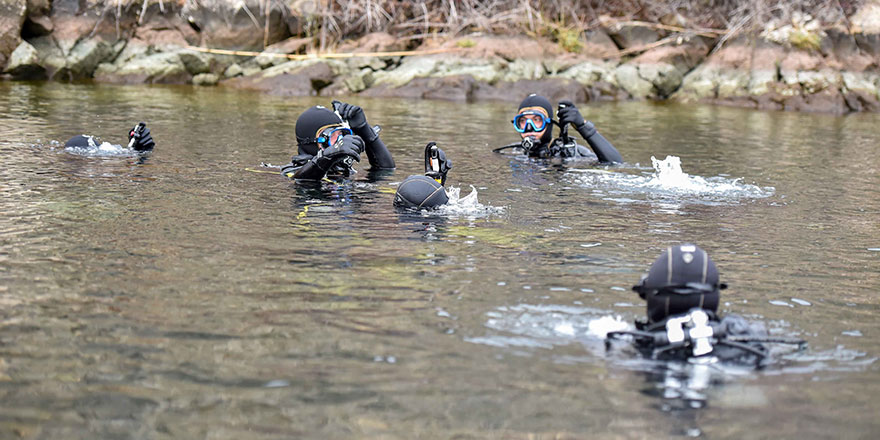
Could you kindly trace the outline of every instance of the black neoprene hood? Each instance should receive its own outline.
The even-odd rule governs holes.
[[[295,132],[298,146],[299,154],[317,155],[318,150],[317,142],[316,138],[319,130],[325,127],[342,124],[342,120],[332,111],[322,106],[315,106],[308,109],[301,114],[296,121]]]
[[[552,105],[548,99],[542,96],[535,94],[530,94],[519,104],[518,112],[522,111],[523,109],[539,107],[546,111],[546,115],[549,119],[553,117]],[[540,140],[541,143],[546,144],[552,140],[552,131],[553,127],[551,123],[546,129]]]
[[[693,244],[682,244],[667,248],[650,267],[648,275],[636,289],[647,302],[648,319],[654,322],[660,321],[669,316],[688,312],[692,307],[716,312],[720,299],[720,289],[727,287],[719,282],[719,273],[715,265],[704,250]]]

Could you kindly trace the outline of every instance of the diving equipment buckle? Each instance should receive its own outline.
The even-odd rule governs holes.
[[[670,318],[666,324],[666,336],[670,345],[679,346],[683,346],[686,340],[692,341],[692,351],[694,356],[702,356],[712,352],[713,350],[711,339],[714,335],[714,331],[709,324],[709,316],[702,310],[698,309],[694,309],[685,316],[674,318]]]

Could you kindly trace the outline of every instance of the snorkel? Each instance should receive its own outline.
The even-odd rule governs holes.
[[[143,132],[146,126],[144,122],[140,122],[133,128],[129,134],[130,139],[128,145],[128,149],[134,149],[135,144],[136,144],[138,139]]]
[[[447,174],[451,166],[451,161],[447,160],[445,154],[441,158],[441,153],[435,142],[432,141],[427,144],[425,148],[425,173],[427,176],[432,178],[442,185],[445,185]]]
[[[567,152],[569,156],[573,156],[576,145],[575,140],[568,135],[568,124],[561,124],[556,120],[550,120],[556,125],[560,127],[560,138],[562,141],[562,145],[551,145],[551,155],[555,155],[558,153],[555,149],[559,149],[572,150]],[[567,107],[566,104],[560,103],[557,110],[557,114],[563,109]]]
[[[337,168],[339,163],[344,164],[347,170],[339,170],[339,172],[347,177],[352,174],[356,174],[357,170],[353,166],[354,162],[353,158],[347,156],[333,166]],[[347,129],[352,132],[349,122],[340,114],[339,109],[341,102],[334,100],[331,103],[335,115],[340,119],[342,127]],[[342,140],[342,135],[337,139],[337,143]]]

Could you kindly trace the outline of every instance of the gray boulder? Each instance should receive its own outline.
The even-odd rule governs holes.
[[[671,95],[682,84],[683,76],[682,72],[673,65],[665,63],[660,63],[656,64],[647,64],[638,66],[639,77],[649,82],[653,85],[652,95],[649,96],[664,99]]]
[[[608,30],[608,34],[617,46],[623,49],[628,49],[647,45],[655,42],[660,39],[660,34],[652,28],[640,25],[616,25]]]
[[[384,84],[370,88],[364,91],[361,95],[375,97],[415,98],[422,99],[436,99],[452,101],[467,101],[473,99],[473,93],[478,84],[471,75],[452,75],[448,76],[426,77],[416,77],[404,85],[396,87],[388,84]]]
[[[444,57],[440,61],[430,76],[436,77],[455,76],[469,76],[478,81],[492,83],[498,80],[500,76],[500,71],[505,69],[492,59],[478,59],[462,58]],[[544,67],[540,67],[542,75]]]
[[[651,96],[654,90],[654,85],[649,81],[643,78],[639,73],[639,67],[631,64],[621,64],[615,71],[615,77],[617,84],[633,98],[642,99]]]
[[[475,85],[471,95],[472,100],[484,100],[488,99],[495,100],[518,102],[530,94],[535,93],[546,97],[552,102],[557,102],[564,99],[576,102],[585,102],[589,99],[588,90],[581,84],[569,78],[545,78],[537,80],[519,80],[511,82],[501,81],[491,85],[479,83]]]
[[[192,79],[192,84],[199,86],[212,86],[217,84],[219,80],[219,76],[215,74],[211,73],[202,73],[195,75]]]
[[[345,63],[335,60],[326,60],[312,59],[301,61],[292,61],[273,67],[254,75],[232,78],[225,81],[224,85],[229,87],[261,91],[280,96],[313,96],[318,94],[325,88],[331,85],[340,73],[346,69]]]
[[[63,72],[67,63],[66,58],[62,53],[60,49],[51,35],[35,38],[29,42],[34,47],[38,54],[41,66],[45,69],[48,79],[62,79],[58,74]]]
[[[182,50],[178,52],[179,58],[186,68],[187,71],[191,74],[196,75],[209,72],[211,63],[211,56],[207,54],[190,50]]]
[[[264,36],[269,37],[266,43],[270,45],[290,36],[286,19],[290,12],[283,2],[263,2],[259,0],[247,0],[236,2],[225,0],[200,0],[196,2],[186,2],[181,11],[181,16],[199,28],[203,44],[209,47],[230,49],[259,50],[264,47]],[[263,34],[268,26],[268,35]]]
[[[86,78],[90,78],[99,64],[113,58],[116,54],[114,50],[114,46],[109,43],[102,40],[93,38],[80,40],[72,47],[67,56],[65,66],[67,76],[72,79]]]
[[[26,38],[30,38],[38,36],[47,35],[54,30],[54,25],[49,17],[51,9],[51,0],[26,0],[27,7],[26,18],[22,26],[21,34]]]
[[[521,80],[538,80],[547,77],[543,62],[537,60],[523,59],[516,59],[505,66],[502,71],[496,74],[500,76],[500,80],[510,82]]]
[[[0,0],[0,68],[6,66],[10,55],[19,45],[22,26],[25,20],[26,14],[27,4],[26,0]]]
[[[46,71],[40,63],[39,55],[34,47],[25,41],[22,41],[16,49],[12,52],[6,71],[17,79],[46,79]]]
[[[191,82],[192,76],[189,72],[177,53],[164,52],[152,54],[142,58],[136,58],[119,66],[107,63],[101,64],[95,72],[95,80],[103,82],[129,84],[150,83],[184,84]]]
[[[676,99],[688,102],[698,101],[709,98],[715,98],[717,94],[719,72],[719,68],[715,66],[701,65],[685,76],[681,86],[675,94]]]
[[[408,83],[417,77],[426,77],[432,74],[440,62],[440,58],[436,56],[421,56],[417,57],[406,57],[396,69],[383,71],[377,71],[375,75],[375,81],[376,85],[385,85],[392,88],[401,86]]]
[[[616,80],[614,72],[615,65],[601,61],[587,61],[574,65],[558,75],[563,78],[568,78],[574,80],[583,85],[588,86],[598,82],[606,82],[616,84]]]
[[[581,53],[591,57],[604,58],[612,58],[618,56],[619,52],[618,46],[614,42],[607,33],[601,30],[587,30],[584,34],[584,47]]]
[[[241,76],[243,72],[242,68],[238,63],[234,63],[228,66],[224,72],[224,78],[231,78]]]
[[[373,69],[365,68],[360,71],[353,74],[344,80],[343,82],[347,89],[352,93],[358,93],[372,86],[374,80],[373,75]]]

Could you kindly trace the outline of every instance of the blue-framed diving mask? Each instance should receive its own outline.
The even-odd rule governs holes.
[[[335,144],[338,140],[344,136],[353,134],[353,132],[350,128],[341,126],[333,126],[322,129],[319,133],[316,139],[316,141],[322,150]]]
[[[551,123],[551,119],[540,112],[536,111],[528,110],[520,113],[515,116],[512,121],[516,131],[520,133],[535,132],[541,132]]]

